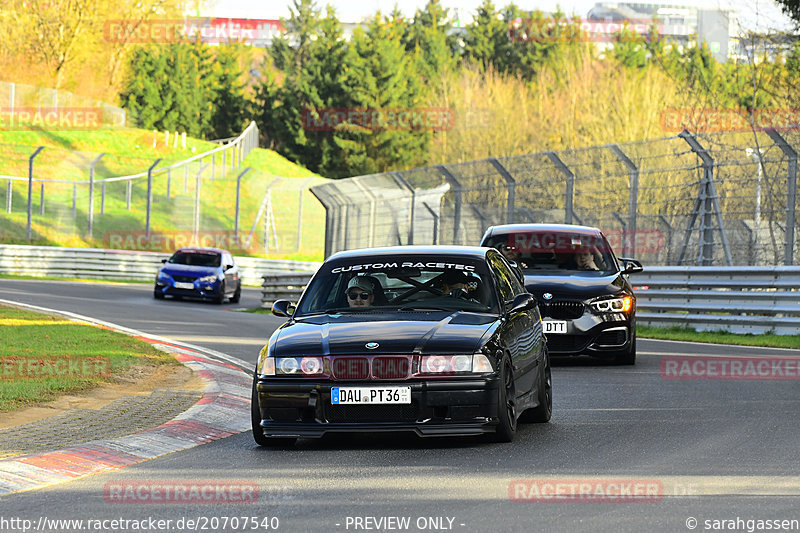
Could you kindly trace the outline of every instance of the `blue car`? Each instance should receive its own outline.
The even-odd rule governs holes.
[[[209,299],[220,305],[228,297],[233,304],[240,300],[241,290],[241,282],[239,272],[231,253],[222,249],[206,247],[181,247],[168,259],[163,260],[164,266],[159,269],[155,282],[154,299],[163,299],[166,295],[177,299],[185,297]]]

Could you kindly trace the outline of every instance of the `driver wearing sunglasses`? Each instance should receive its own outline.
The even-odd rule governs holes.
[[[357,276],[352,278],[348,284],[346,292],[348,304],[350,308],[359,307],[368,307],[372,305],[374,301],[374,288],[371,281],[361,276]]]

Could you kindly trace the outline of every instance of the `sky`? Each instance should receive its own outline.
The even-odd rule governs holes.
[[[787,30],[792,26],[789,19],[783,15],[773,0],[663,0],[658,3],[678,5],[701,5],[710,9],[729,6],[737,11],[740,26],[756,31]],[[290,0],[206,0],[207,6],[201,9],[200,15],[216,17],[277,19],[289,16]],[[319,8],[329,4],[335,8],[339,19],[344,22],[358,22],[380,10],[388,14],[397,4],[401,11],[408,16],[412,16],[417,9],[424,7],[427,0],[316,0]],[[557,2],[550,2],[543,0],[516,0],[515,3],[524,10],[532,10],[553,11],[558,4],[567,15],[574,14],[584,17],[597,1],[593,0],[561,0]],[[447,8],[458,8],[465,24],[483,0],[442,0],[442,5]],[[494,0],[495,6],[506,6],[510,1]],[[637,0],[642,3],[656,3],[651,0]]]

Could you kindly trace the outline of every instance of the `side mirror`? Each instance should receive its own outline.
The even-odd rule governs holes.
[[[234,268],[234,265],[225,265],[225,266],[224,270],[226,271],[231,269]]]
[[[622,274],[631,274],[641,272],[643,271],[643,267],[640,261],[630,258],[625,258],[623,257],[619,258],[623,263]]]
[[[276,316],[290,318],[295,310],[295,306],[289,300],[285,300],[281,299],[274,302],[272,306],[272,313]]]
[[[169,260],[165,258],[166,259],[161,259],[161,263],[165,263]]]
[[[509,310],[509,314],[512,314],[533,309],[538,306],[538,302],[535,296],[527,292],[516,295],[513,301],[511,309]]]

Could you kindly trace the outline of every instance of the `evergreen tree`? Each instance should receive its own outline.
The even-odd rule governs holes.
[[[500,17],[500,13],[495,7],[491,0],[484,0],[483,4],[478,8],[477,13],[472,22],[467,28],[467,34],[465,40],[464,59],[475,61],[485,69],[492,65],[498,68],[503,63],[502,54],[508,50],[510,41],[514,36],[509,30],[509,26]]]
[[[175,131],[183,131],[192,136],[203,138],[212,138],[235,135],[241,129],[244,104],[242,88],[238,81],[240,72],[231,51],[219,48],[219,63],[208,46],[198,41],[177,43],[163,46],[142,48],[131,55],[130,73],[121,96],[121,102],[141,128]]]
[[[211,121],[211,128],[215,138],[226,138],[238,135],[246,125],[245,111],[247,106],[247,102],[244,93],[244,84],[240,81],[241,70],[238,64],[238,54],[236,46],[231,45],[218,47],[216,53],[215,72],[213,77],[214,85],[213,111]]]
[[[290,18],[283,22],[287,30],[283,37],[274,41],[271,54],[276,66],[281,69],[284,76],[283,83],[278,85],[276,76],[270,73],[260,88],[256,99],[257,115],[261,130],[267,135],[269,144],[285,156],[316,172],[335,177],[342,175],[340,151],[335,145],[330,131],[320,131],[313,121],[330,109],[347,107],[349,98],[341,81],[347,68],[346,57],[346,45],[340,23],[330,7],[324,19],[312,0],[296,0],[290,11]]]
[[[431,138],[430,126],[439,119],[428,114],[425,106],[424,89],[416,63],[405,51],[401,33],[403,26],[395,13],[390,19],[377,14],[370,22],[366,32],[357,28],[352,37],[347,60],[349,67],[345,80],[352,108],[368,110],[369,114],[362,127],[349,126],[336,133],[335,142],[341,148],[347,175],[354,175],[381,172],[395,168],[405,168],[423,164],[426,158],[428,145]]]
[[[417,69],[426,81],[432,82],[455,67],[455,58],[454,53],[457,46],[455,37],[448,37],[447,32],[450,26],[450,20],[446,9],[442,7],[439,0],[428,0],[425,8],[416,12],[413,22],[405,27],[405,34],[403,38],[406,50],[416,54]],[[393,16],[392,20],[398,20]]]

